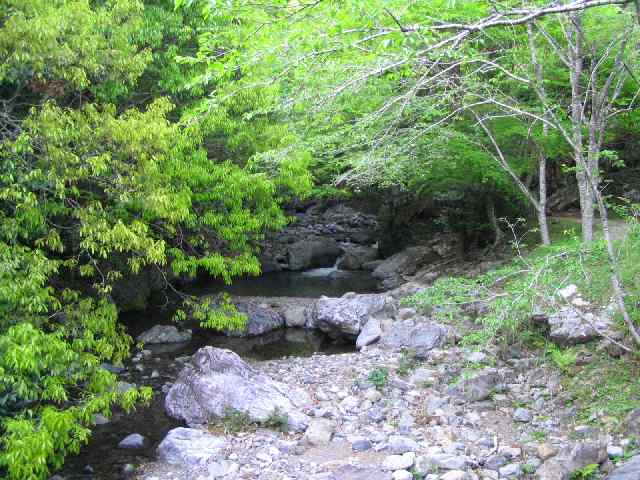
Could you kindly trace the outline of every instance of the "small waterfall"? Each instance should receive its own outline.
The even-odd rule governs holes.
[[[328,277],[335,273],[339,271],[338,266],[339,262],[343,257],[341,256],[336,259],[333,266],[329,267],[317,268],[308,270],[301,272],[302,275],[308,277]]]

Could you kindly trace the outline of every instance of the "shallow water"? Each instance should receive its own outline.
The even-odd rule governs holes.
[[[173,381],[180,368],[175,359],[179,357],[192,354],[198,349],[207,345],[231,349],[248,361],[261,361],[291,356],[304,357],[316,353],[333,354],[354,351],[354,344],[336,343],[318,332],[310,332],[299,329],[286,329],[251,338],[228,337],[211,331],[195,329],[191,342],[180,344],[153,345],[146,348],[152,352],[151,356],[140,363],[144,368],[140,372],[133,363],[125,364],[126,369],[121,375],[123,381],[153,387],[155,394],[150,405],[129,414],[116,410],[109,424],[95,427],[91,442],[83,447],[79,455],[69,458],[60,473],[65,479],[114,480],[124,478],[121,472],[124,465],[129,464],[137,465],[155,459],[155,448],[169,430],[183,424],[166,416],[164,408],[164,394],[160,391],[165,383]],[[375,282],[367,272],[342,272],[331,268],[300,272],[280,272],[267,274],[261,277],[238,280],[233,286],[228,287],[212,282],[190,286],[189,294],[202,295],[225,291],[232,295],[245,296],[287,296],[302,297],[339,296],[350,291],[363,293],[375,291]],[[134,337],[157,323],[169,323],[170,312],[159,308],[152,308],[144,312],[125,314],[121,318],[129,333]],[[118,443],[130,433],[139,433],[147,438],[146,448],[139,450],[123,450],[117,448]],[[160,375],[156,378],[151,378],[151,374],[155,369]]]

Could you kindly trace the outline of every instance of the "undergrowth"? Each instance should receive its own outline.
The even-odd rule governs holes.
[[[553,246],[540,246],[525,254],[517,241],[513,243],[517,254],[510,264],[476,277],[444,277],[439,279],[430,287],[404,300],[405,304],[410,305],[442,322],[455,323],[464,316],[472,316],[471,311],[480,312],[475,319],[479,328],[464,337],[463,344],[481,344],[498,339],[508,343],[519,340],[519,336],[532,329],[532,314],[550,314],[565,305],[557,291],[574,283],[583,298],[595,305],[605,306],[611,303],[612,291],[606,248],[603,241],[596,241],[588,248],[581,244],[579,238],[573,237],[556,242]],[[618,245],[619,259],[623,283],[627,291],[627,306],[635,321],[640,322],[640,229],[634,221],[627,238]],[[479,304],[482,308],[471,308]]]

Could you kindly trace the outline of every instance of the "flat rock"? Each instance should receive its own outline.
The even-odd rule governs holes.
[[[158,446],[157,451],[159,460],[165,462],[172,464],[181,464],[189,466],[197,466],[206,464],[217,456],[226,443],[225,439],[211,434],[205,431],[196,429],[180,427],[170,431]]]

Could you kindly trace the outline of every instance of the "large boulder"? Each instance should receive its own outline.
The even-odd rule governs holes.
[[[224,438],[218,437],[202,430],[189,428],[179,427],[170,431],[162,441],[157,448],[157,452],[159,460],[171,464],[180,464],[188,466],[201,466],[205,465],[210,461],[216,458],[226,443]]]
[[[555,456],[544,462],[540,468],[536,472],[541,480],[569,480],[574,472],[588,465],[595,464],[601,464],[608,459],[606,448],[607,443],[604,438],[593,441],[578,442],[571,444],[563,449]]]
[[[334,239],[330,238],[316,237],[300,240],[295,242],[288,247],[288,270],[297,271],[320,267],[328,267],[334,265],[338,257],[342,254],[342,250]]]
[[[316,302],[315,317],[312,325],[335,338],[345,337],[350,338],[356,338],[370,318],[387,318],[392,317],[396,309],[396,303],[390,296],[379,294],[354,294],[350,293],[338,298],[322,297]]]
[[[300,410],[309,404],[309,398],[306,393],[275,381],[255,370],[232,351],[208,346],[197,351],[186,365],[167,394],[165,401],[166,412],[172,417],[184,421],[190,426],[205,424],[215,419],[223,417],[231,411],[238,411],[247,415],[252,421],[263,422],[276,413],[287,416],[289,427],[298,430],[303,430],[307,427],[309,418]]]
[[[142,342],[146,344],[156,344],[179,343],[191,341],[192,334],[191,330],[179,331],[175,325],[156,325],[155,326],[139,335],[136,339],[138,342]]]
[[[414,274],[421,266],[439,259],[440,257],[436,250],[428,246],[417,246],[415,247],[410,247],[386,259],[372,272],[372,276],[378,279],[384,289],[391,289],[400,285],[403,281],[403,277]]]

